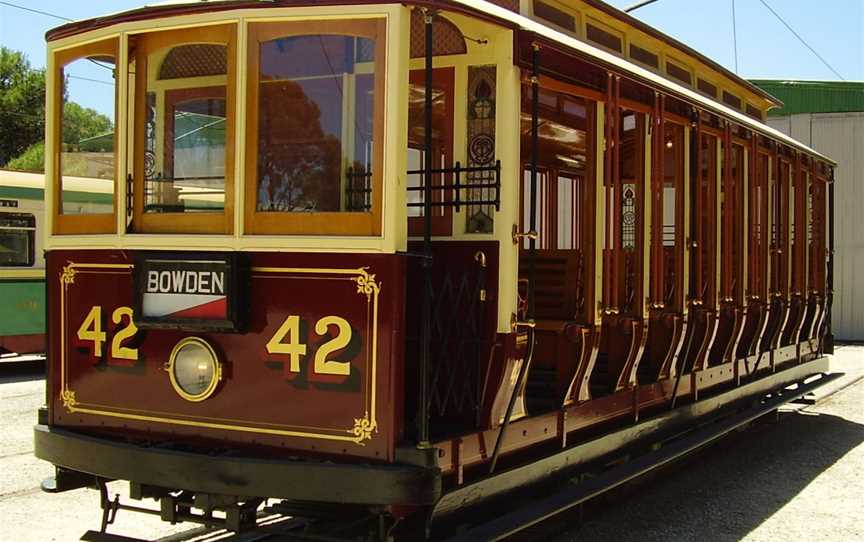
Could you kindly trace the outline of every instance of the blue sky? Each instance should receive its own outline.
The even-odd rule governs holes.
[[[803,45],[757,0],[734,0],[737,14],[738,56],[738,73],[744,77],[819,80],[837,80],[836,76]],[[765,0],[817,51],[847,80],[864,81],[864,0]],[[734,71],[735,61],[732,37],[732,0],[661,0],[635,11],[633,15],[681,41]],[[61,24],[61,20],[0,4],[0,44],[24,52],[34,66],[43,66],[45,61],[44,35],[47,30]],[[2,0],[6,2],[74,19],[88,18],[139,7],[146,2],[140,0]],[[75,66],[74,75],[103,82],[90,82],[75,78],[72,98],[84,105],[107,113],[110,108],[111,98],[105,69],[92,65]],[[621,8],[634,4],[636,0],[610,0],[611,4]]]

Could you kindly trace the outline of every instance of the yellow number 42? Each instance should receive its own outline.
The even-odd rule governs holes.
[[[129,307],[119,307],[112,312],[112,320],[113,324],[121,324],[125,316],[128,321],[127,325],[114,334],[111,344],[111,358],[138,361],[138,349],[121,346],[123,342],[133,337],[138,330],[133,321],[133,310]],[[89,341],[93,343],[93,356],[101,359],[103,345],[106,340],[106,333],[102,328],[102,306],[93,306],[77,331],[77,338],[82,341]]]
[[[337,331],[334,337],[320,345],[315,353],[313,370],[315,374],[346,376],[350,374],[350,362],[327,359],[329,355],[348,346],[352,338],[352,329],[347,320],[338,316],[325,316],[318,320],[315,326],[315,332],[322,337],[329,333],[330,326],[335,326]],[[300,342],[300,317],[296,315],[289,315],[266,345],[266,351],[270,354],[281,354],[289,356],[289,372],[296,373],[301,373],[300,363],[301,357],[307,355],[307,345]]]

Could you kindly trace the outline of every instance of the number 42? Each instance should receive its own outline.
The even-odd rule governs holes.
[[[119,307],[112,312],[112,320],[113,324],[121,324],[125,316],[128,322],[126,326],[118,330],[114,335],[111,342],[111,358],[138,361],[138,349],[121,346],[123,342],[134,336],[138,330],[133,321],[133,309],[129,307]],[[102,330],[102,306],[93,306],[77,331],[77,336],[80,341],[93,341],[93,356],[101,359],[103,344],[106,340],[106,332]]]
[[[329,355],[348,346],[352,337],[352,330],[348,321],[341,317],[332,315],[320,318],[315,325],[315,332],[321,336],[327,335],[331,326],[335,326],[337,331],[334,337],[320,345],[315,353],[313,369],[314,374],[346,376],[350,374],[351,366],[349,361],[344,362],[327,359]],[[266,351],[270,354],[282,354],[289,356],[289,373],[301,373],[300,363],[301,357],[307,355],[307,345],[300,342],[300,317],[296,315],[289,315],[266,345]]]

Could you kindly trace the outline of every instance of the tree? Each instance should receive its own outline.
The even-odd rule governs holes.
[[[8,169],[13,170],[44,173],[44,142],[39,141],[30,146],[20,155],[8,161],[4,167]]]
[[[109,133],[113,130],[112,122],[108,117],[90,108],[85,108],[74,102],[68,101],[64,103],[63,128],[62,138],[64,144],[76,147],[91,138]]]
[[[19,170],[44,172],[44,127],[45,75],[43,70],[33,70],[23,54],[0,46],[0,167]],[[67,148],[76,151],[103,152],[113,150],[105,147],[107,141],[109,146],[113,147],[113,139],[96,137],[112,133],[113,124],[109,117],[71,101],[64,100],[62,141]]]
[[[0,167],[4,166],[10,159],[19,155],[32,145],[44,139],[45,71],[31,68],[30,64],[22,53],[0,46]]]

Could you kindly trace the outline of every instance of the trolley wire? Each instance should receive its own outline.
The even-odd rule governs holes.
[[[737,27],[736,6],[735,4],[736,0],[731,0],[732,14],[733,41],[735,71],[736,75],[739,73],[738,52],[737,35]]]
[[[793,36],[797,39],[833,73],[842,81],[846,80],[842,75],[799,34],[792,27],[783,17],[768,4],[766,0],[759,0],[760,3],[776,18],[780,21]],[[732,0],[733,34],[733,40],[735,59],[735,71],[738,72],[737,30],[736,25],[735,0]],[[655,3],[660,0],[643,0],[623,9],[624,12],[629,13],[645,6]]]
[[[835,69],[812,47],[765,1],[767,0],[758,0],[804,45],[827,67],[841,80],[845,81],[841,74]]]

